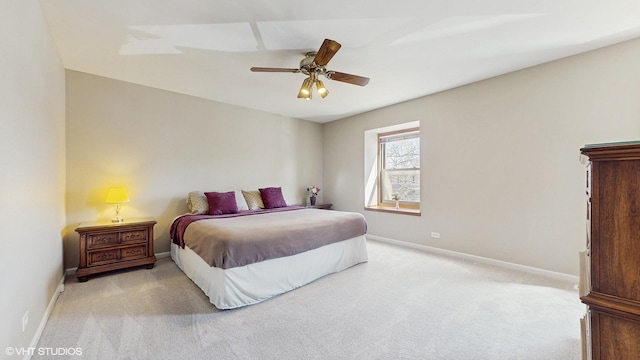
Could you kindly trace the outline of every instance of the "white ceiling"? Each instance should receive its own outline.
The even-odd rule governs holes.
[[[364,112],[626,40],[640,36],[640,0],[472,0],[442,1],[420,0],[366,1],[362,0],[309,2],[288,0],[40,0],[65,68],[306,120],[325,122]],[[372,80],[364,87],[329,80],[323,81],[331,93],[325,99],[315,96],[311,101],[296,98],[305,75],[298,73],[257,73],[249,71],[251,66],[297,68],[306,51],[318,50],[324,38],[336,40],[343,45],[326,69],[368,77]]]

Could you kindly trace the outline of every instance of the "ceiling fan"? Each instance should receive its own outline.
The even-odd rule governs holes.
[[[319,78],[322,75],[329,79],[356,85],[363,86],[368,84],[369,78],[325,69],[327,64],[341,47],[341,44],[333,40],[325,39],[317,52],[313,51],[306,53],[304,58],[300,61],[300,68],[282,68],[252,67],[250,70],[254,72],[281,72],[302,73],[309,76],[304,80],[297,98],[312,99],[312,88],[315,84],[318,93],[322,98],[326,97],[329,92]]]

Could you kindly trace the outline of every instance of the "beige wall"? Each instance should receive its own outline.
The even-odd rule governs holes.
[[[579,161],[579,148],[587,143],[640,139],[640,39],[554,62],[330,123],[324,125],[324,172],[325,198],[338,209],[363,212],[368,220],[370,234],[576,275],[578,271],[578,252],[585,244],[584,166]],[[363,211],[364,155],[364,130],[415,120],[421,120],[422,217]],[[431,231],[441,232],[441,239],[430,238]]]
[[[64,69],[48,31],[39,3],[35,0],[4,2],[0,16],[0,114],[0,218],[3,242],[0,254],[0,347],[3,355],[6,348],[27,348],[36,334],[41,321],[63,275],[62,258],[62,234],[65,222],[64,207],[65,175],[65,149]],[[22,332],[22,316],[29,310],[29,324]]]
[[[157,218],[155,252],[169,252],[169,227],[174,217],[187,211],[185,200],[187,192],[195,190],[212,191],[251,189],[269,186],[281,186],[286,199],[291,203],[304,203],[308,184],[322,186],[322,129],[320,124],[280,116],[198,98],[73,71],[67,71],[67,212],[68,234],[65,238],[65,267],[70,268],[78,265],[78,235],[73,231],[80,222],[111,219],[114,214],[113,208],[104,203],[108,186],[123,185],[128,188],[131,202],[123,207],[121,214],[124,218],[151,216]]]
[[[0,100],[1,225],[6,240],[1,251],[0,340],[1,348],[29,346],[63,275],[63,245],[65,267],[77,266],[77,236],[73,230],[79,222],[111,218],[113,212],[104,202],[107,186],[121,183],[129,188],[132,200],[121,213],[126,217],[151,216],[158,218],[156,252],[169,251],[168,227],[173,216],[186,211],[184,196],[190,190],[222,190],[281,185],[289,202],[305,202],[305,186],[320,185],[325,202],[333,202],[338,209],[365,212],[371,234],[573,274],[578,273],[576,252],[584,246],[584,173],[577,151],[585,143],[640,139],[640,39],[323,125],[287,118],[67,70],[66,125],[65,134],[65,74],[37,0],[7,2],[0,13]],[[422,217],[415,217],[362,211],[364,130],[415,120],[421,120],[423,150]],[[21,318],[29,310],[31,320],[24,333],[21,328]],[[427,235],[434,230],[443,236],[437,241]]]

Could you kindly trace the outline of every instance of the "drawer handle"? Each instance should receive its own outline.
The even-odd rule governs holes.
[[[97,239],[96,243],[107,243],[112,239],[109,237],[104,237]]]
[[[105,261],[103,260],[108,260],[112,258],[112,255],[111,254],[103,253],[101,257],[100,255],[100,260]]]
[[[133,250],[126,250],[125,253],[127,255],[135,255],[140,254],[142,253],[142,249],[137,249]]]

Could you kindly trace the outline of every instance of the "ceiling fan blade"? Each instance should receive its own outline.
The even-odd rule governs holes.
[[[366,77],[359,76],[340,72],[332,71],[328,71],[325,76],[330,79],[356,85],[363,86],[367,85],[370,79]]]
[[[296,73],[300,72],[300,69],[292,68],[278,68],[258,67],[253,67],[249,69],[254,72],[287,72]]]
[[[325,66],[332,58],[340,48],[341,44],[333,40],[325,39],[323,42],[314,59],[315,63],[320,66]]]

